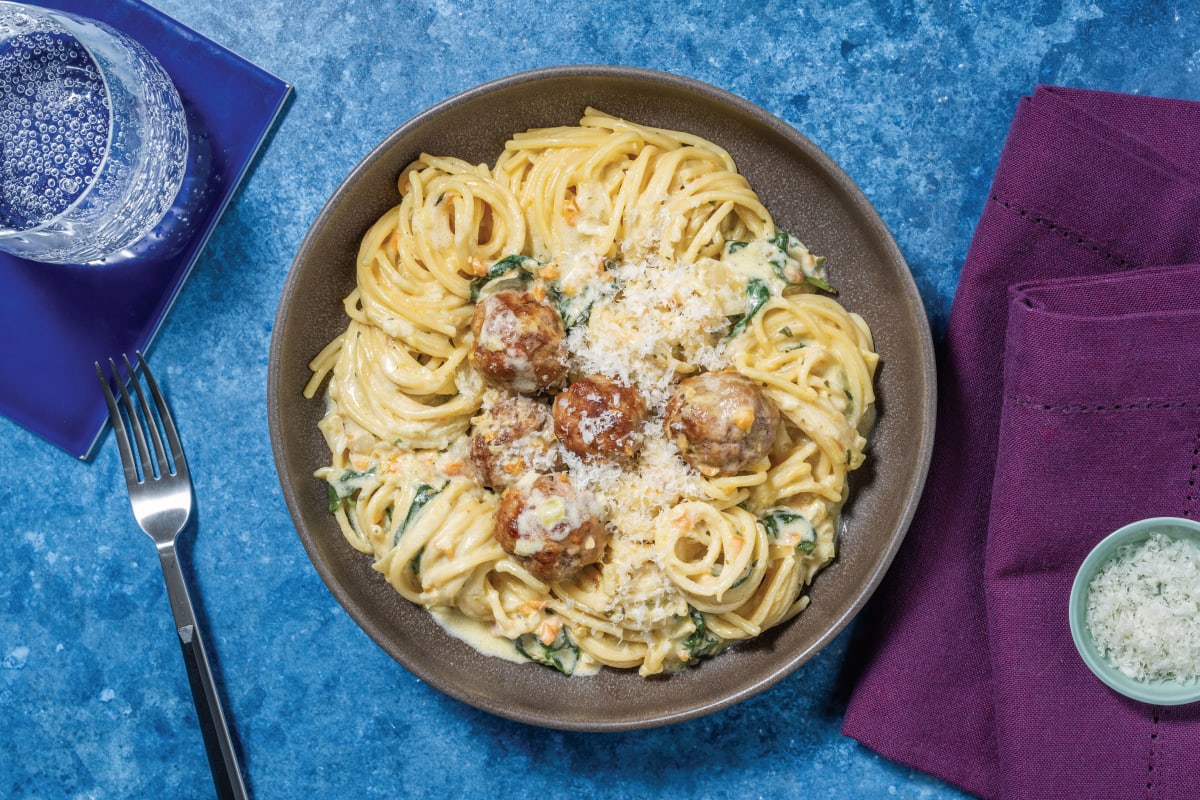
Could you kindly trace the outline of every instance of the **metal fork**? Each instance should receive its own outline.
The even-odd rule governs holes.
[[[95,364],[120,452],[133,513],[141,529],[155,542],[162,569],[218,799],[244,800],[247,793],[206,654],[202,638],[177,555],[176,539],[191,517],[194,504],[193,489],[182,445],[165,401],[140,351],[137,360],[153,401],[153,410],[127,356],[122,356],[137,399],[136,405],[113,359],[108,360],[122,403],[118,401],[99,362]],[[170,448],[168,453],[159,430],[160,426]]]

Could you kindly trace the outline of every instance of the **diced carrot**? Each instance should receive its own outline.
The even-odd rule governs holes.
[[[523,615],[529,615],[542,610],[545,608],[546,604],[545,600],[531,600],[523,603],[518,609]]]
[[[726,545],[726,550],[730,559],[736,559],[743,548],[745,544],[745,540],[741,537],[735,536],[730,539]]]
[[[562,628],[562,621],[556,617],[545,619],[540,627],[538,637],[541,642],[548,646],[554,642]]]
[[[675,513],[673,521],[676,527],[686,531],[690,531],[695,527],[696,521],[695,517],[687,510],[680,510]]]

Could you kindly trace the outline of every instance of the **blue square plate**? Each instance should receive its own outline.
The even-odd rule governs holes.
[[[153,248],[110,265],[88,266],[38,264],[0,253],[0,413],[79,458],[88,459],[106,423],[107,413],[93,363],[148,348],[221,215],[286,102],[291,86],[138,0],[44,0],[38,4],[101,20],[145,45],[172,77],[183,99],[191,129],[189,173],[180,197],[187,197],[187,212],[161,231],[163,237]]]

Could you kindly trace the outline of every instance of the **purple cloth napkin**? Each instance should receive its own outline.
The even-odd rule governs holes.
[[[1090,548],[1106,534],[1137,518],[1174,515],[1200,518],[1200,265],[1200,103],[1039,86],[1018,108],[958,285],[945,339],[939,350],[939,413],[934,455],[924,495],[904,546],[859,624],[869,648],[842,730],[880,753],[986,798],[1133,798],[1184,800],[1200,799],[1200,705],[1157,707],[1122,698],[1093,677],[1074,650],[1068,626],[1067,599],[1075,571]]]

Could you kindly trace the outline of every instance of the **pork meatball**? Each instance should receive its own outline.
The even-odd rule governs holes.
[[[639,392],[631,386],[622,384],[604,375],[592,375],[577,380],[556,396],[553,405],[554,430],[564,447],[580,456],[591,459],[607,459],[619,462],[627,462],[633,458],[644,442],[642,430],[646,416],[646,406]]]
[[[509,397],[486,408],[473,421],[470,442],[470,460],[480,483],[492,489],[503,489],[514,484],[526,474],[551,472],[558,466],[559,452],[556,446],[550,409],[547,404],[521,395]]]
[[[607,529],[600,518],[601,510],[598,502],[590,492],[576,490],[564,472],[553,475],[529,476],[504,491],[495,516],[493,534],[504,550],[521,562],[535,577],[548,582],[568,578],[585,566],[600,561],[609,540]]]
[[[781,418],[778,408],[755,381],[735,371],[702,373],[681,382],[665,409],[664,429],[667,438],[676,443],[684,460],[706,476],[733,475],[766,456],[774,443]]]
[[[471,321],[474,342],[469,353],[469,361],[489,382],[521,394],[532,395],[561,386],[566,381],[568,365],[564,325],[558,312],[529,293],[507,290],[486,297],[476,304]]]

